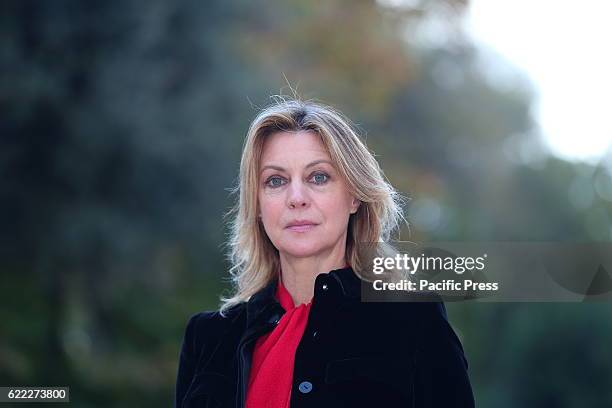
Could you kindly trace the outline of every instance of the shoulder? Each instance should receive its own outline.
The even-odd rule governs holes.
[[[422,351],[430,353],[433,357],[429,358],[437,358],[447,361],[454,360],[460,365],[467,369],[468,363],[464,353],[464,349],[461,341],[454,328],[449,320],[445,304],[440,296],[433,292],[428,292],[423,294],[423,301],[414,301],[404,302],[402,309],[411,317],[410,321],[417,334],[417,348]]]
[[[402,313],[404,316],[418,332],[420,337],[426,342],[444,337],[451,337],[455,339],[456,335],[450,324],[445,304],[440,296],[434,292],[421,292],[413,295],[409,300],[401,302],[402,306],[398,308],[398,313]]]
[[[390,298],[382,301],[366,302],[361,302],[370,305],[376,309],[380,308],[385,309],[383,313],[390,316],[395,320],[399,322],[416,324],[420,325],[439,325],[443,322],[448,321],[447,311],[444,303],[441,297],[435,292],[414,292],[394,298]]]
[[[410,294],[402,298],[381,302],[375,302],[369,303],[370,307],[365,307],[371,311],[367,314],[373,319],[380,320],[403,333],[413,341],[425,345],[432,346],[441,342],[451,342],[459,345],[460,341],[449,321],[447,310],[442,298],[434,292],[420,292]]]
[[[220,333],[233,322],[241,317],[245,304],[241,303],[230,308],[222,314],[219,310],[208,310],[200,311],[189,316],[184,331],[184,343],[186,347],[192,350],[200,349],[201,344],[214,337],[216,333]]]
[[[409,315],[411,319],[415,319],[423,326],[429,326],[433,328],[440,325],[445,326],[448,322],[448,317],[445,305],[442,298],[436,292],[422,292],[413,294],[411,298],[403,302],[402,303],[404,312]]]

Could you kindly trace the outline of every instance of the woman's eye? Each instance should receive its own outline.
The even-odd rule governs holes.
[[[266,182],[267,185],[273,188],[283,185],[283,180],[281,177],[273,176],[275,177],[270,177]]]
[[[327,181],[329,177],[327,174],[321,173],[317,173],[312,176],[312,180],[313,180],[315,184],[323,184]]]

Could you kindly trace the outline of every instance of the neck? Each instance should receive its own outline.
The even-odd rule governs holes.
[[[316,277],[322,273],[327,273],[332,270],[344,268],[346,264],[345,255],[345,249],[344,245],[339,249],[335,249],[324,256],[299,258],[291,257],[286,254],[280,253],[280,259],[282,275],[281,279],[283,284],[293,299],[294,305],[298,306],[303,303],[308,303],[312,300],[314,293],[314,285]]]

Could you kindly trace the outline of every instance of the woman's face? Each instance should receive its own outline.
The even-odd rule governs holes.
[[[277,132],[269,136],[264,143],[260,167],[258,194],[261,218],[266,232],[271,241],[280,252],[294,257],[305,257],[330,254],[333,249],[344,251],[349,216],[357,210],[360,202],[351,196],[345,183],[333,166],[330,157],[320,139],[314,132]]]

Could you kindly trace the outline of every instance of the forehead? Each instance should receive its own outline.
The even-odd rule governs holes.
[[[261,166],[269,161],[282,162],[307,162],[316,159],[325,159],[330,160],[330,156],[320,138],[315,132],[302,131],[300,132],[277,132],[269,135],[264,142],[261,160]]]

